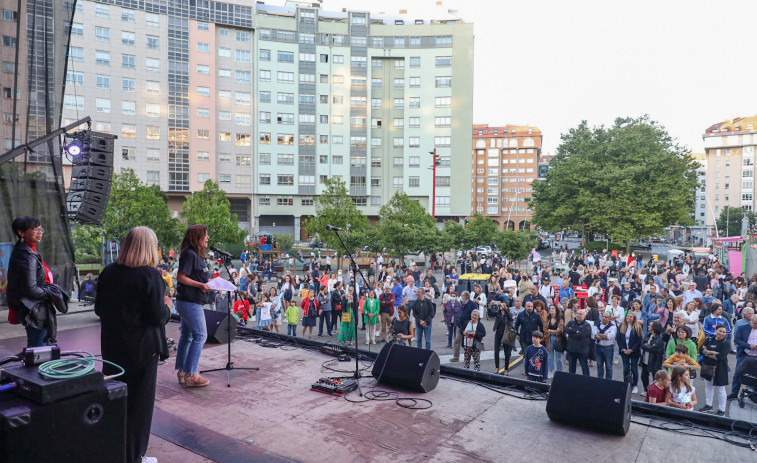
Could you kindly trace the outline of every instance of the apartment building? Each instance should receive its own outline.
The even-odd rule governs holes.
[[[436,212],[440,219],[461,218],[470,214],[470,196],[450,191],[453,185],[470,182],[468,151],[472,113],[473,26],[457,19],[419,20],[352,11],[326,12],[310,3],[290,3],[286,7],[244,2],[179,2],[111,0],[79,0],[72,30],[63,123],[91,115],[94,130],[118,134],[115,169],[132,168],[145,182],[158,185],[169,195],[169,207],[177,212],[186,196],[200,189],[206,179],[215,179],[226,192],[242,226],[254,232],[291,233],[303,239],[302,222],[315,213],[314,199],[323,189],[325,178],[339,176],[345,181],[356,204],[370,217],[376,217],[381,205],[400,188],[431,212],[433,183],[431,150],[441,156],[436,179]]]
[[[755,147],[757,143],[757,116],[737,118],[713,124],[704,131],[703,138],[705,150],[706,172],[705,226],[710,237],[715,233],[715,221],[725,206],[754,210],[755,191],[754,180]],[[739,231],[730,230],[731,235]],[[720,230],[722,237],[726,231]]]
[[[542,133],[537,127],[511,125],[491,127],[487,124],[474,124],[472,132],[472,197],[471,210],[495,220],[501,229],[519,230],[530,229],[531,212],[526,201],[531,196],[533,183],[539,174],[539,165],[541,157]]]

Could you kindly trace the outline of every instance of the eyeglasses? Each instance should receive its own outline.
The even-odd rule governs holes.
[[[32,230],[36,233],[45,233],[45,229],[41,227],[38,227]]]

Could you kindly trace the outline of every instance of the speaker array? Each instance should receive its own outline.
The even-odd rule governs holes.
[[[73,166],[71,182],[67,198],[67,210],[70,219],[85,223],[99,225],[103,219],[110,195],[113,170],[114,135],[89,131],[76,134],[73,142],[79,147],[79,152],[72,158]]]

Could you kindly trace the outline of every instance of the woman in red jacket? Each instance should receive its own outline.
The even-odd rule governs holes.
[[[315,291],[311,288],[308,293],[308,297],[303,299],[301,306],[303,313],[303,319],[302,323],[303,329],[303,337],[305,337],[305,332],[308,331],[309,339],[313,339],[312,335],[313,329],[316,325],[316,320],[318,316],[319,308],[319,304],[315,296]]]

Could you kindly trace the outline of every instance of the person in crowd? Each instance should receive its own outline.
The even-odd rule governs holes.
[[[261,294],[261,301],[256,304],[256,307],[258,319],[258,329],[266,331],[271,331],[273,322],[273,316],[274,308],[271,299],[270,293],[266,292]]]
[[[391,324],[390,331],[394,338],[394,342],[403,346],[408,344],[411,339],[415,337],[415,330],[408,317],[407,309],[404,305],[400,305],[397,310],[398,318],[393,319]]]
[[[533,284],[529,289],[529,293],[523,299],[523,303],[532,302],[537,300],[541,300],[546,306],[546,299],[539,292],[539,287]]]
[[[353,286],[349,286],[347,292],[342,299],[341,305],[342,307],[342,311],[340,323],[340,329],[338,341],[351,346],[353,342],[357,342],[356,337],[357,310],[358,310],[356,298]]]
[[[484,314],[486,313],[487,299],[486,295],[483,293],[482,288],[478,283],[474,287],[474,292],[471,296],[472,300],[477,303],[478,307],[479,313]]]
[[[650,373],[659,371],[662,367],[665,346],[662,335],[662,327],[658,321],[649,322],[648,334],[644,335],[641,345],[642,357],[643,361],[640,361],[641,367],[641,380],[643,388],[642,395],[646,394],[648,390]]]
[[[562,373],[563,369],[562,353],[565,351],[564,330],[564,324],[562,314],[552,303],[549,310],[546,325],[545,323],[546,331],[545,336],[548,340],[548,368],[550,372],[558,371]]]
[[[691,383],[689,370],[682,367],[674,367],[671,376],[671,382],[666,391],[665,401],[668,406],[687,410],[693,410],[697,403],[695,388]]]
[[[416,288],[417,298],[412,309],[416,324],[417,342],[417,347],[421,349],[423,340],[425,337],[425,348],[430,351],[431,347],[431,334],[432,320],[434,315],[434,311],[431,300],[427,298],[424,288]]]
[[[461,303],[457,299],[457,295],[456,291],[452,290],[450,291],[448,299],[443,307],[443,314],[448,333],[448,341],[447,348],[453,348],[452,342],[456,335],[456,328],[457,326],[455,322],[459,319],[462,307]]]
[[[96,290],[96,282],[92,273],[87,273],[85,280],[81,282],[79,293],[79,301],[86,300],[90,300],[94,299]]]
[[[204,344],[207,338],[207,330],[203,306],[209,302],[208,295],[212,289],[207,285],[208,279],[208,269],[205,261],[209,238],[206,225],[195,225],[188,227],[181,243],[177,279],[177,294],[176,309],[181,318],[181,333],[177,349],[176,363],[177,375],[180,383],[190,387],[201,387],[209,384],[209,380],[198,374],[198,365]]]
[[[368,295],[364,302],[363,309],[364,324],[366,327],[366,345],[372,344],[376,344],[375,338],[376,336],[376,328],[380,311],[380,303],[374,290],[369,290]]]
[[[700,311],[697,307],[697,301],[701,304],[701,298],[697,298],[690,301],[684,305],[684,309],[681,314],[684,323],[690,330],[694,339],[698,339],[699,327],[699,319]]]
[[[395,296],[391,290],[391,286],[389,283],[385,283],[382,291],[379,297],[380,315],[379,313],[380,327],[379,342],[383,342],[386,338],[387,333],[391,325],[391,322],[395,314]]]
[[[567,337],[566,354],[569,364],[569,372],[575,375],[577,362],[581,364],[582,373],[585,377],[590,375],[588,363],[589,347],[591,339],[592,326],[586,320],[586,312],[582,309],[577,310],[575,319],[565,325],[564,331]]]
[[[611,312],[606,311],[602,313],[602,319],[600,323],[595,325],[592,330],[592,337],[595,342],[595,346],[594,351],[597,364],[597,378],[613,379],[613,354],[616,343],[617,329],[615,323],[611,321]]]
[[[409,275],[406,280],[407,284],[402,290],[401,297],[402,295],[402,304],[409,308],[408,309],[412,310],[414,304],[417,299],[417,292],[415,286],[415,281],[413,277]]]
[[[37,245],[42,240],[45,231],[40,221],[33,217],[16,217],[11,224],[12,231],[17,240],[9,257],[6,287],[6,293],[9,310],[8,320],[10,324],[22,324],[25,328],[27,339],[27,347],[39,347],[57,343],[57,329],[56,308],[66,313],[68,298],[63,291],[54,286],[54,276],[43,259],[37,251]]]
[[[280,328],[283,316],[285,310],[282,304],[282,299],[281,295],[277,293],[276,287],[272,286],[269,290],[269,296],[271,304],[272,310],[272,321],[271,330],[275,330],[275,332],[280,333]]]
[[[726,387],[728,384],[728,356],[730,349],[730,345],[726,340],[727,330],[725,325],[718,325],[715,331],[715,335],[706,339],[699,352],[703,355],[702,362],[702,366],[715,367],[711,377],[704,377],[705,372],[703,368],[702,372],[702,376],[705,381],[706,391],[705,402],[705,406],[699,409],[700,412],[708,412],[713,410],[713,396],[716,391],[718,395],[718,410],[716,414],[719,416],[724,416],[727,402]]]
[[[729,346],[730,351],[730,345],[731,325],[727,319],[723,315],[723,306],[714,302],[711,307],[710,314],[704,320],[702,328],[706,337],[710,338],[715,336],[715,331],[718,326],[724,326],[726,330],[726,341]]]
[[[757,357],[757,315],[754,314],[754,310],[750,307],[742,310],[743,318],[736,324],[736,328],[734,336],[734,342],[736,345],[736,365],[732,381],[731,393],[727,396],[729,400],[736,399],[741,388],[741,379],[740,374],[736,373],[743,362],[749,357]]]
[[[487,333],[484,326],[480,321],[479,311],[477,309],[472,311],[470,320],[463,331],[463,335],[465,351],[464,360],[464,369],[470,368],[470,360],[473,359],[474,363],[474,369],[480,372],[480,354],[483,349],[483,339]],[[420,334],[418,337],[420,345]]]
[[[579,303],[578,299],[574,297],[574,298],[569,299],[565,308],[563,312],[564,323],[565,325],[575,318],[575,313],[579,308]]]
[[[477,304],[470,299],[470,293],[464,290],[461,294],[461,307],[459,319],[456,323],[458,327],[453,344],[453,355],[449,362],[459,362],[459,354],[463,339],[463,332],[470,319],[472,311],[477,309]]]
[[[654,382],[647,389],[645,398],[645,402],[655,404],[657,403],[664,404],[665,400],[666,391],[670,384],[671,380],[670,374],[665,370],[658,370],[654,376]]]
[[[315,296],[315,289],[309,289],[306,299],[304,297],[301,304],[302,314],[302,335],[304,338],[307,332],[309,339],[313,339],[312,334],[313,330],[316,325],[316,320],[319,315],[319,310],[320,306],[318,300]]]
[[[337,281],[334,286],[334,289],[330,292],[332,312],[331,317],[331,324],[330,331],[332,334],[336,331],[338,326],[341,322],[342,309],[343,309],[342,303],[344,295],[343,287],[344,283],[341,281]]]
[[[688,348],[685,344],[680,344],[675,347],[674,354],[667,358],[663,364],[664,367],[669,369],[672,373],[672,368],[677,366],[685,368],[691,371],[700,369],[700,366],[695,357],[688,356]]]
[[[497,308],[497,314],[493,328],[494,332],[494,346],[495,372],[497,375],[500,371],[500,354],[499,356],[500,347],[504,352],[504,364],[503,373],[506,377],[509,372],[510,360],[512,348],[514,346],[501,343],[506,327],[512,327],[513,319],[512,313],[508,309],[505,304],[498,303],[496,306]]]
[[[286,274],[283,279],[283,282],[280,288],[281,292],[282,299],[287,302],[293,300],[295,294],[296,288],[291,276],[291,275]]]
[[[300,317],[300,312],[297,306],[296,300],[292,299],[292,300],[283,302],[288,305],[286,310],[287,328],[287,334],[290,336],[297,336],[297,327],[298,321]]]
[[[330,338],[332,335],[331,329],[332,323],[331,319],[332,311],[332,302],[331,294],[329,293],[327,285],[322,285],[317,298],[321,313],[319,317],[318,328],[318,338],[323,336],[324,321],[325,322],[327,334]]]
[[[519,314],[514,323],[514,327],[518,334],[516,339],[520,342],[521,350],[524,354],[528,345],[532,344],[531,334],[535,331],[544,332],[544,324],[540,315],[534,311],[534,303],[530,300],[525,303],[525,310]]]
[[[616,337],[617,343],[619,347],[620,355],[623,362],[623,371],[624,379],[633,385],[632,393],[638,393],[638,363],[640,356],[640,346],[642,338],[642,331],[641,326],[637,323],[635,314],[629,311],[619,329],[619,333]]]
[[[127,462],[158,461],[144,456],[148,445],[155,398],[158,363],[167,359],[169,355],[165,326],[170,317],[171,299],[164,295],[165,283],[160,272],[155,267],[158,262],[158,240],[154,232],[146,227],[138,227],[129,231],[124,239],[116,262],[106,266],[98,278],[98,289],[95,304],[95,312],[101,319],[101,346],[102,358],[123,368],[125,373],[118,379],[127,384],[126,457]],[[110,364],[105,364],[102,372],[111,376],[119,371]]]
[[[548,378],[548,352],[545,346],[541,343],[544,337],[543,333],[535,330],[532,334],[533,345],[529,345],[525,353],[524,364],[525,375],[528,380],[539,382],[546,382]]]

